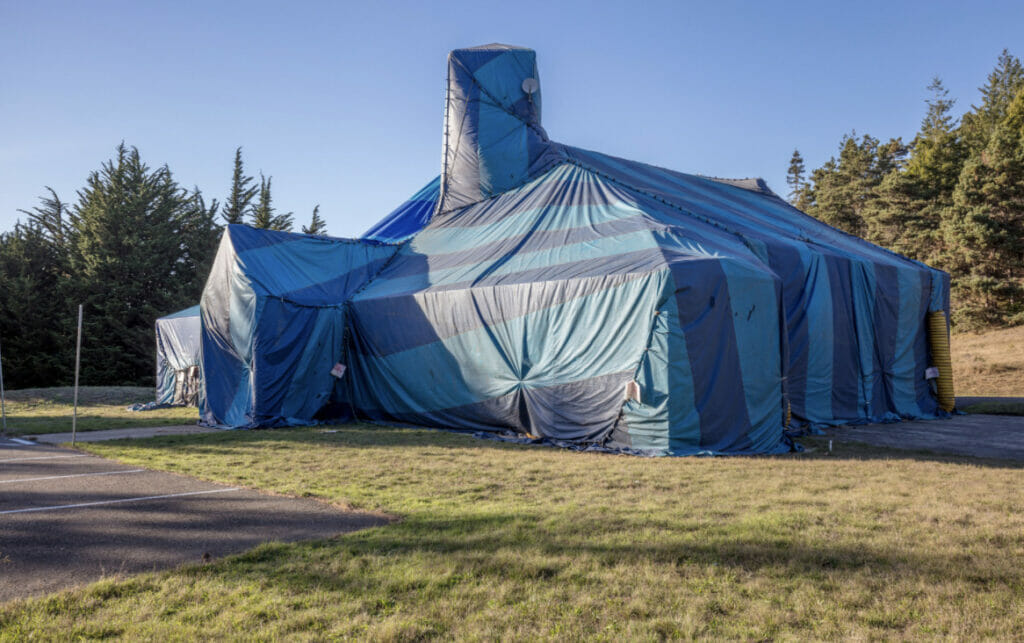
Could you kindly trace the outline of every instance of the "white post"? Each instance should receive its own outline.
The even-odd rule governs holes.
[[[80,358],[81,352],[82,322],[83,308],[81,303],[78,308],[78,325],[76,355],[75,370],[74,393],[73,425],[72,438],[72,445],[76,444],[78,392],[79,386]]]
[[[2,418],[2,428],[0,428],[0,433],[5,434],[7,431],[5,405],[5,394],[3,377],[2,356],[2,351],[0,351],[0,418]]]

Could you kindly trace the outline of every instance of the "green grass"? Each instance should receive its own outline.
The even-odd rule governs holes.
[[[77,430],[82,431],[123,428],[195,424],[198,420],[198,409],[181,407],[142,412],[130,412],[126,408],[133,403],[154,401],[154,392],[153,388],[137,387],[80,387]],[[14,390],[6,392],[7,431],[15,435],[30,435],[71,431],[73,410],[73,388],[68,387]]]
[[[446,432],[350,425],[329,433],[319,429],[233,432],[85,446],[91,451],[127,462],[288,495],[316,497],[343,507],[386,512],[397,520],[386,526],[310,543],[265,545],[238,557],[125,579],[112,579],[68,592],[0,606],[0,639],[124,637],[134,639],[250,638],[265,639],[624,639],[707,638],[748,639],[902,638],[1019,639],[1024,602],[1024,469],[1009,463],[886,451],[858,445],[771,458],[636,458],[504,444]]]

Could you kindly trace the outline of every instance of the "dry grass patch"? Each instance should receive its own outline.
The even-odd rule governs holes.
[[[195,424],[198,420],[198,409],[181,407],[142,412],[130,412],[126,408],[133,404],[153,401],[155,393],[153,388],[139,387],[81,387],[79,391],[79,403],[77,428],[81,431],[141,427]],[[7,430],[14,435],[30,435],[71,431],[73,410],[74,390],[72,386],[6,391]]]
[[[830,456],[817,452],[770,458],[636,458],[502,444],[453,433],[354,425],[329,433],[318,430],[232,432],[122,443],[93,443],[89,450],[127,462],[215,480],[399,515],[397,523],[319,542],[269,545],[216,563],[102,583],[40,599],[0,606],[0,638],[48,637],[207,638],[535,639],[782,638],[1017,638],[1024,605],[1024,469],[1011,464],[892,452],[843,444]]]
[[[997,396],[1024,397],[1024,325],[980,333],[961,333],[952,335],[952,356],[954,375],[954,384],[957,395],[968,396]]]

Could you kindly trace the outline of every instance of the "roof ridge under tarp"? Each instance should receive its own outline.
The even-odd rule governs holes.
[[[173,319],[199,316],[200,312],[200,307],[198,304],[193,306],[183,309],[162,317],[157,318],[157,321],[169,320]]]
[[[769,196],[779,198],[777,194],[769,188],[765,180],[759,177],[731,178],[717,177],[697,174],[697,176],[744,189]]]

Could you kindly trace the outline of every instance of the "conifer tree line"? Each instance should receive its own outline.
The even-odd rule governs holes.
[[[185,189],[177,183],[168,166],[152,168],[143,162],[137,149],[121,143],[112,159],[90,174],[73,202],[65,201],[50,187],[34,208],[18,211],[25,216],[10,232],[0,233],[0,328],[5,386],[12,389],[66,385],[72,381],[78,303],[83,305],[82,385],[154,385],[155,364],[155,319],[197,303],[219,243],[224,224],[241,223],[268,229],[292,231],[294,213],[279,213],[272,202],[272,179],[261,174],[258,181],[245,173],[241,148],[236,149],[230,189],[225,201],[207,200],[199,188]],[[316,205],[304,234],[326,234],[326,227]]]
[[[897,138],[884,141],[854,132],[841,138],[838,155],[807,174],[799,150],[793,152],[787,174],[789,203],[822,221],[904,255],[951,273],[953,321],[961,330],[1024,323],[1024,70],[1019,59],[1005,49],[981,88],[981,101],[957,117],[954,102],[938,77],[928,87],[927,107],[918,132],[908,144]]]

